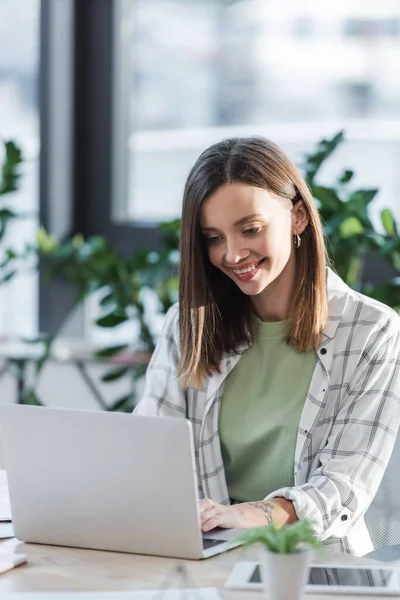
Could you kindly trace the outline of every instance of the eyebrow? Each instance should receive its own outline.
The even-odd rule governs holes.
[[[263,215],[256,213],[254,213],[243,217],[235,222],[234,225],[235,227],[243,225],[248,222],[256,218],[261,218],[262,216]],[[209,227],[201,227],[202,231],[206,232],[209,231],[213,231],[217,230],[217,228]]]

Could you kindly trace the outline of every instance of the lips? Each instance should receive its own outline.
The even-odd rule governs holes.
[[[241,274],[245,274],[246,272],[250,272],[261,265],[264,262],[265,258],[264,258],[257,262],[247,263],[246,263],[240,266],[240,270],[239,268],[231,268],[234,273],[238,275]]]
[[[241,265],[241,269],[231,269],[235,276],[239,281],[244,282],[248,281],[254,277],[258,272],[261,265],[265,260],[265,258],[255,263],[249,263]]]

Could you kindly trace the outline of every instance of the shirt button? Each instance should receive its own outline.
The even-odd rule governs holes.
[[[341,516],[341,520],[344,521],[346,521],[348,518],[348,516],[344,514],[344,515]]]
[[[327,352],[326,348],[322,348],[320,352],[322,355],[325,355]]]

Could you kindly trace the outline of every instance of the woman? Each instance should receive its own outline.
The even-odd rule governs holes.
[[[362,555],[372,548],[363,516],[377,490],[392,451],[399,423],[400,368],[398,358],[400,346],[400,319],[393,310],[350,289],[328,268],[320,219],[305,181],[281,149],[263,138],[226,139],[202,152],[187,178],[183,199],[179,304],[168,312],[162,333],[149,367],[144,395],[136,410],[136,414],[187,417],[193,425],[203,532],[215,527],[246,528],[275,522],[279,525],[301,519],[312,519],[318,537],[335,549]]]

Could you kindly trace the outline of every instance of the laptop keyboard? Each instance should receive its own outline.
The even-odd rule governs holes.
[[[206,550],[207,550],[216,546],[223,543],[226,543],[226,540],[214,539],[207,538],[203,538],[203,549]]]

